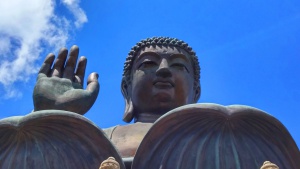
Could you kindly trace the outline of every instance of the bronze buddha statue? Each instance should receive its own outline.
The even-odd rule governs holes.
[[[121,85],[121,89],[125,102],[125,110],[123,119],[126,123],[135,120],[133,124],[112,127],[104,130],[106,137],[100,129],[96,129],[97,138],[107,145],[107,151],[103,151],[100,144],[93,142],[92,146],[97,146],[90,150],[98,150],[98,155],[104,154],[114,154],[122,169],[122,157],[126,168],[138,169],[175,168],[259,168],[264,161],[271,161],[275,163],[281,168],[300,168],[300,155],[298,147],[284,126],[275,118],[260,110],[246,106],[235,105],[231,106],[223,106],[215,104],[192,104],[197,102],[201,94],[200,77],[200,68],[197,56],[188,44],[175,38],[161,37],[155,37],[140,41],[131,49],[125,61]],[[83,84],[86,65],[86,57],[81,57],[77,63],[79,50],[77,46],[73,46],[68,54],[67,49],[63,48],[59,53],[54,63],[55,55],[50,53],[46,58],[39,72],[33,95],[35,111],[55,109],[70,111],[66,112],[60,111],[56,118],[60,120],[71,120],[71,128],[74,121],[73,116],[81,122],[84,114],[90,109],[97,97],[99,91],[98,74],[93,72],[88,78],[87,89],[83,90]],[[127,157],[134,157],[133,163],[126,164]],[[89,148],[86,140],[77,144],[81,147],[81,143]],[[41,111],[41,115],[50,113]],[[90,159],[88,150],[86,159]],[[65,119],[61,119],[62,116],[69,116]],[[91,136],[86,139],[95,140]],[[94,157],[98,162],[100,158]],[[85,134],[84,130],[79,134]],[[107,158],[102,155],[101,159]],[[91,128],[96,127],[90,124]],[[66,131],[71,131],[66,127]]]
[[[130,122],[133,118],[135,123],[125,126],[118,126],[113,129],[114,133],[107,132],[111,140],[117,148],[123,157],[130,157],[134,156],[136,149],[151,126],[160,116],[171,110],[180,106],[197,102],[200,96],[201,89],[199,80],[200,76],[200,69],[197,57],[190,47],[184,42],[174,38],[149,38],[136,44],[129,53],[124,66],[124,71],[121,86],[123,96],[125,100],[125,111],[123,119],[126,122]],[[111,129],[107,131],[113,131]]]
[[[200,68],[197,56],[190,46],[186,43],[176,38],[160,37],[155,37],[143,40],[139,42],[132,48],[127,57],[124,66],[121,88],[125,103],[125,112],[123,118],[124,122],[131,122],[134,118],[135,123],[124,126],[117,126],[104,130],[113,143],[116,147],[122,157],[133,157],[137,148],[154,121],[167,112],[180,106],[197,102],[201,93],[200,80]],[[65,110],[81,114],[85,114],[93,104],[97,96],[99,90],[99,86],[96,73],[92,73],[88,79],[87,90],[82,90],[86,61],[85,56],[79,59],[76,71],[75,70],[79,50],[77,46],[73,46],[69,52],[69,56],[67,59],[67,50],[63,48],[59,53],[55,63],[53,63],[55,57],[52,53],[47,56],[39,73],[37,83],[33,93],[35,111],[49,109]]]

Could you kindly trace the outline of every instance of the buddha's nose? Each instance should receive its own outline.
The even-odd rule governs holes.
[[[173,76],[172,75],[172,73],[171,73],[169,65],[166,59],[162,59],[162,60],[157,70],[156,71],[156,76],[159,76],[164,78],[169,77]]]

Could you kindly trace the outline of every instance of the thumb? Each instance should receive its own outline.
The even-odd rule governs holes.
[[[97,97],[99,92],[100,86],[98,80],[99,75],[95,72],[94,72],[90,74],[87,81],[87,86],[86,90],[93,96],[91,97],[95,97],[96,100]]]

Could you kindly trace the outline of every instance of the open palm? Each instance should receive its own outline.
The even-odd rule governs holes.
[[[99,92],[98,73],[93,73],[89,75],[86,90],[83,89],[83,85],[85,72],[87,61],[85,57],[81,57],[78,62],[77,68],[76,70],[76,65],[78,57],[79,49],[77,46],[73,46],[70,50],[68,59],[67,57],[68,53],[67,48],[62,48],[59,53],[54,64],[55,55],[51,53],[47,56],[39,72],[36,84],[33,93],[34,111],[53,109],[70,111],[81,114],[84,114],[91,108],[95,101]]]

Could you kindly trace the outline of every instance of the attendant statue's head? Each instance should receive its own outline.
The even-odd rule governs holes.
[[[122,93],[125,100],[125,113],[123,119],[125,122],[129,122],[134,118],[135,121],[148,122],[153,122],[162,115],[171,110],[180,106],[197,102],[201,94],[200,79],[200,67],[196,54],[188,44],[175,38],[161,37],[152,37],[138,42],[131,50],[128,55],[124,64],[123,76],[121,86]]]

